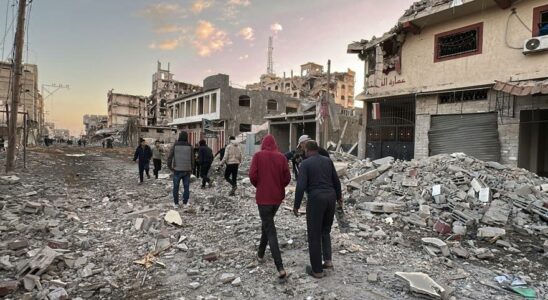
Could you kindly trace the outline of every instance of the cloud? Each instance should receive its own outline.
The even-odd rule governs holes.
[[[244,60],[250,57],[249,56],[248,54],[247,54],[244,55],[239,57],[239,60]]]
[[[185,32],[186,30],[185,28],[178,25],[172,24],[165,24],[163,25],[157,26],[154,30],[155,33],[162,34],[168,33]]]
[[[193,44],[196,49],[199,56],[206,57],[211,55],[212,53],[220,51],[226,46],[231,44],[231,41],[225,31],[218,29],[211,23],[207,21],[200,20],[195,30],[195,36],[193,40]]]
[[[179,40],[175,39],[167,39],[169,40],[165,40],[158,43],[153,43],[149,45],[149,48],[153,49],[168,50],[172,50],[176,49],[179,45]]]
[[[183,13],[184,9],[180,5],[176,3],[168,3],[164,2],[150,5],[145,8],[139,12],[139,15],[146,17],[155,18],[164,18],[168,15]]]
[[[213,1],[211,0],[196,0],[192,5],[191,10],[193,13],[198,14],[202,12],[204,10],[212,6],[213,5]]]
[[[245,27],[241,29],[238,34],[240,36],[245,40],[249,40],[250,41],[254,40],[254,32],[253,28],[249,27]]]
[[[276,23],[271,24],[270,28],[274,33],[278,33],[278,32],[283,30],[283,29],[282,25],[276,22]]]
[[[249,6],[251,2],[249,1],[251,0],[229,0],[228,3],[229,5],[242,6]]]

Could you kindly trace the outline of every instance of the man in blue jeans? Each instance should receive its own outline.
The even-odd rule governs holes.
[[[184,188],[183,197],[183,205],[187,205],[188,203],[190,192],[189,190],[190,178],[193,168],[194,161],[193,148],[188,142],[188,133],[183,131],[179,134],[178,141],[174,143],[167,160],[167,164],[169,168],[173,173],[173,187],[174,207],[179,209],[179,192],[180,182],[182,179]]]

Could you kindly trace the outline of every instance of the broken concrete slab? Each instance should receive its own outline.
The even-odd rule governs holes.
[[[506,233],[505,229],[501,228],[493,227],[483,227],[478,229],[478,231],[477,236],[481,238],[488,238],[501,237],[505,235]]]
[[[458,257],[465,258],[465,259],[469,258],[470,254],[466,249],[459,245],[451,248],[451,253]]]
[[[351,179],[350,180],[351,183],[357,184],[377,178],[379,175],[380,177],[380,172],[376,169],[374,169],[363,174],[355,177]]]
[[[6,270],[8,271],[13,269],[14,267],[10,262],[10,257],[9,255],[5,255],[1,257],[0,258],[0,269]]]
[[[347,169],[349,164],[345,162],[334,162],[334,165],[337,173],[339,177],[341,177],[346,176],[347,172]]]
[[[488,161],[487,163],[486,161],[486,166],[492,168],[499,170],[503,170],[507,168],[507,167],[497,162],[492,161]]]
[[[142,218],[136,218],[134,223],[134,227],[137,231],[141,230],[143,223],[144,219]]]
[[[9,185],[18,183],[20,180],[20,178],[14,175],[10,175],[8,176],[0,176],[0,184],[5,185]]]
[[[378,202],[364,202],[359,205],[360,210],[361,209],[366,210],[376,213],[392,213],[401,211],[403,209],[403,205],[401,204],[392,203]]]
[[[436,247],[441,251],[442,255],[447,257],[450,253],[449,248],[447,244],[441,240],[437,238],[422,238],[421,240],[424,244],[431,245],[435,246]]]
[[[376,169],[382,174],[384,173],[393,167],[392,166],[391,164],[390,164],[385,164],[380,166]]]
[[[408,223],[421,227],[426,227],[427,225],[427,224],[419,215],[415,214],[409,214],[411,215],[402,218],[402,220]]]
[[[40,277],[34,275],[28,274],[23,277],[23,284],[26,290],[28,291],[32,291],[36,287],[39,289],[37,290],[42,290],[42,286],[40,282]]]
[[[402,186],[409,187],[418,187],[418,180],[417,178],[409,177],[405,177],[402,182]]]
[[[18,239],[20,240],[15,240],[8,243],[8,248],[15,251],[21,249],[29,247],[30,244],[28,240],[24,239]]]
[[[20,278],[24,276],[29,273],[34,275],[39,276],[44,273],[51,264],[59,254],[52,249],[46,246],[39,252],[38,252],[34,258],[23,265],[18,272],[17,277]]]
[[[219,278],[220,281],[224,284],[230,283],[236,279],[236,275],[232,273],[223,273]]]
[[[446,291],[443,287],[430,278],[427,274],[420,272],[396,272],[395,275],[400,278],[407,281],[409,283],[410,289],[413,293],[416,293],[423,296],[427,296],[436,299],[442,299],[442,294]]]
[[[395,161],[394,157],[390,156],[388,156],[386,157],[372,161],[373,165],[375,165],[377,167],[382,165],[391,164]]]
[[[0,282],[0,297],[3,297],[11,294],[17,291],[19,286],[19,281],[13,280],[7,280],[9,281],[4,281]]]
[[[505,225],[508,221],[508,217],[511,211],[511,207],[509,203],[501,200],[493,200],[489,205],[488,209],[484,215],[481,221],[486,224],[491,225]]]
[[[182,226],[182,220],[180,215],[177,211],[173,210],[169,210],[166,214],[164,218],[165,221],[170,224],[175,224],[181,226]]]
[[[68,300],[69,298],[69,296],[65,289],[61,288],[57,288],[48,294],[48,298],[51,300]]]

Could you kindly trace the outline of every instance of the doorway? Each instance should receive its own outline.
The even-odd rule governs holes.
[[[524,168],[541,176],[548,177],[548,109],[541,110],[521,110],[520,113],[518,167]]]

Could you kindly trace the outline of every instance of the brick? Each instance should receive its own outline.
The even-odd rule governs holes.
[[[63,239],[50,239],[48,242],[48,246],[52,249],[68,249],[69,247],[69,243],[67,240]]]
[[[20,240],[17,240],[13,241],[8,244],[8,248],[11,250],[17,250],[21,249],[26,248],[29,246],[29,241],[24,239]]]
[[[434,225],[433,229],[437,232],[441,234],[448,234],[452,232],[452,228],[451,225],[441,220],[437,220],[435,224]]]
[[[19,282],[17,281],[12,280],[10,281],[6,281],[0,282],[0,297],[3,297],[13,293],[17,291],[19,286]]]

